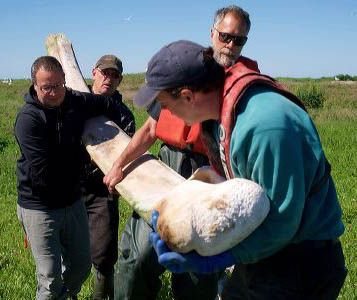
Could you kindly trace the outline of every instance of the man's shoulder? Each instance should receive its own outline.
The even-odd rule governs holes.
[[[246,67],[257,72],[260,72],[259,66],[257,61],[242,55],[238,58],[237,63],[241,63]]]
[[[72,89],[67,87],[66,92],[66,97],[68,98],[83,97],[89,94],[89,95],[92,94],[88,92],[84,92]]]
[[[115,90],[114,95],[113,93],[112,98],[116,100],[117,101],[122,102],[123,98],[122,99],[122,94],[117,90]]]
[[[67,88],[65,97],[65,101],[64,104],[66,108],[73,107],[71,108],[82,107],[87,102],[92,100],[92,98],[96,98],[98,96],[88,92],[84,92],[76,90],[70,89],[72,88]]]
[[[25,118],[27,119],[34,118],[34,119],[40,116],[44,115],[43,109],[40,107],[29,103],[25,103],[20,109],[17,114],[17,118]]]
[[[46,123],[46,116],[44,111],[38,107],[27,103],[19,110],[14,123],[14,131],[16,138],[28,136],[29,137],[33,134],[33,130],[37,130],[39,128],[43,128]]]
[[[112,98],[116,100],[118,104],[119,102],[121,106],[125,109],[131,112],[130,108],[128,106],[125,102],[123,102],[122,94],[117,90],[116,90],[113,95]]]

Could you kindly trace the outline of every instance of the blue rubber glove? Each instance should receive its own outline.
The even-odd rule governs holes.
[[[183,273],[187,272],[200,273],[204,274],[217,272],[225,269],[225,268],[238,263],[230,250],[224,252],[217,255],[209,256],[200,256],[197,252],[193,251],[186,254],[178,253],[170,250],[163,240],[162,241],[157,231],[157,220],[159,216],[159,212],[153,211],[151,223],[155,232],[150,233],[150,241],[153,246],[158,257],[158,262],[171,272],[178,273]]]

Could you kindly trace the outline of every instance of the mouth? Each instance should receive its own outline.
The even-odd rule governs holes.
[[[103,84],[102,86],[107,89],[110,89],[111,87],[111,85],[109,84]]]
[[[230,58],[233,58],[234,57],[234,53],[230,51],[222,51],[221,54],[222,55],[226,56]]]

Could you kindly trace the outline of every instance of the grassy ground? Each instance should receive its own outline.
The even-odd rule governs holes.
[[[357,163],[356,155],[357,151],[357,83],[347,84],[332,82],[328,79],[324,80],[314,81],[324,93],[326,97],[325,106],[321,109],[309,111],[317,125],[326,154],[332,165],[332,172],[337,188],[344,214],[343,219],[346,227],[346,231],[342,238],[349,274],[340,296],[341,299],[357,299],[357,260],[356,256],[357,240],[356,230],[357,226],[357,173],[356,169]],[[34,299],[36,283],[34,265],[30,249],[25,249],[23,243],[23,235],[16,216],[16,188],[15,165],[19,153],[13,135],[13,125],[16,112],[23,102],[22,97],[29,85],[29,81],[21,80],[15,80],[11,86],[0,84],[0,299]],[[130,100],[137,89],[143,82],[143,74],[125,75],[121,88],[125,100],[134,111],[139,127],[146,118],[146,114],[136,110],[132,107]],[[131,211],[124,201],[120,202],[120,228],[122,229]],[[165,300],[171,299],[169,284],[169,275],[165,273],[163,277],[165,284],[158,299]],[[90,277],[83,287],[79,299],[90,299],[92,286]],[[308,79],[303,80],[281,79],[291,90],[306,83]],[[151,150],[156,153],[157,145]]]

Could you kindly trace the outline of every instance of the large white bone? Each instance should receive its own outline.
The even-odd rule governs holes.
[[[257,184],[252,181],[237,178],[213,184],[196,180],[188,180],[178,186],[170,193],[165,196],[158,207],[160,215],[158,222],[158,230],[162,239],[166,242],[171,249],[185,253],[195,249],[200,255],[207,256],[217,254],[232,247],[248,236],[265,218],[269,210],[269,202],[262,188]],[[211,176],[205,177],[206,181],[219,179]]]
[[[158,232],[171,248],[180,252],[195,250],[202,255],[212,255],[220,253],[234,246],[246,237],[262,223],[269,211],[269,201],[261,187],[253,182],[242,179],[235,179],[226,181],[209,168],[201,168],[187,181],[177,173],[149,154],[147,152],[126,167],[124,179],[116,185],[116,189],[124,198],[132,208],[149,222],[151,213],[155,209],[159,211]],[[101,116],[90,120],[86,123],[84,132],[82,137],[87,150],[93,160],[105,174],[109,171],[113,163],[126,147],[130,139],[117,125],[105,117]],[[76,90],[85,92],[89,91],[80,70],[70,41],[62,34],[48,36],[46,42],[47,52],[58,59],[62,64],[66,77],[66,85]]]
[[[164,195],[172,190],[172,188],[182,183],[185,179],[166,165],[152,156],[148,152],[131,163],[125,170],[125,177],[121,182],[116,185],[116,190],[122,195],[129,205],[148,221],[150,220],[152,210],[154,209]],[[114,122],[103,116],[87,120],[82,138],[88,152],[92,159],[106,175],[110,169],[113,163],[119,156],[131,140]],[[62,34],[49,35],[46,41],[47,54],[56,57],[61,63],[65,74],[67,87],[84,92],[89,92],[88,87],[83,78],[76,59],[71,42]]]

